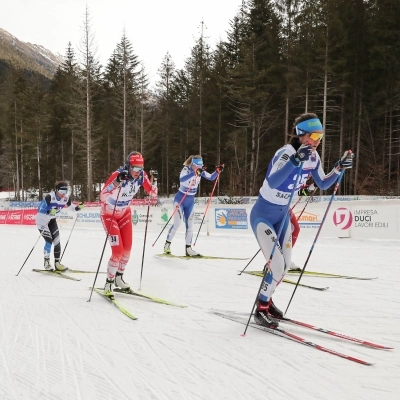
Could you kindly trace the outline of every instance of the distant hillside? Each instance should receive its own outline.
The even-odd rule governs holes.
[[[28,70],[35,71],[49,78],[52,78],[58,66],[62,63],[63,59],[61,55],[52,53],[52,52],[40,45],[22,42],[18,39],[0,27],[0,59],[8,61],[13,65]]]

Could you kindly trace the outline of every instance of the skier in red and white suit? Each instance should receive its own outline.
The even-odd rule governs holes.
[[[130,205],[131,201],[142,186],[151,197],[157,197],[157,185],[152,182],[157,179],[152,174],[150,181],[144,169],[144,160],[142,155],[137,152],[131,152],[127,157],[125,166],[113,172],[105,184],[100,194],[101,206],[100,214],[104,229],[109,234],[108,237],[112,250],[112,254],[109,260],[107,270],[107,278],[105,288],[105,294],[112,294],[114,285],[128,291],[130,287],[123,279],[123,274],[130,257],[132,242],[132,217]]]

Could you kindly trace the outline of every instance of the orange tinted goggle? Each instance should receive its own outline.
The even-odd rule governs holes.
[[[323,140],[322,139],[324,135],[323,133],[311,133],[309,137],[313,140],[315,141],[319,140]]]

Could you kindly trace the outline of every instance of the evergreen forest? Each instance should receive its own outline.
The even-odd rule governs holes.
[[[54,186],[55,180],[69,180],[76,199],[96,202],[100,187],[112,172],[124,164],[127,154],[134,150],[143,152],[146,172],[155,168],[159,174],[159,195],[168,196],[176,192],[183,163],[190,154],[201,154],[210,173],[217,164],[226,164],[215,193],[219,196],[257,196],[270,160],[278,148],[287,143],[296,117],[305,112],[315,112],[323,122],[325,134],[319,150],[324,169],[327,174],[346,149],[352,149],[356,156],[353,169],[346,171],[340,190],[341,195],[400,196],[400,0],[245,0],[235,15],[225,17],[229,24],[226,41],[210,44],[206,34],[206,21],[202,22],[183,69],[177,69],[169,53],[162,59],[155,86],[151,88],[143,62],[135,52],[133,43],[140,38],[129,39],[124,33],[104,66],[97,61],[93,43],[96,34],[91,27],[89,10],[85,13],[83,45],[77,50],[67,43],[64,61],[51,78],[0,58],[0,190],[12,190],[20,201],[39,198]],[[199,192],[200,196],[209,196],[214,183],[203,180]]]

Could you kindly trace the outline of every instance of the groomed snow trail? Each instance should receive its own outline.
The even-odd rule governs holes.
[[[39,242],[19,276],[15,276],[38,237],[37,229],[30,227],[1,225],[0,229],[1,251],[0,287],[0,400],[139,399],[163,399],[168,400],[191,399],[217,400],[224,399],[294,399],[374,399],[386,400],[397,399],[400,370],[400,321],[399,276],[400,242],[391,241],[320,238],[306,269],[347,275],[378,276],[378,280],[366,281],[302,277],[304,283],[330,287],[325,293],[299,287],[288,312],[288,317],[396,348],[392,352],[367,348],[295,326],[283,325],[283,328],[329,348],[376,363],[373,367],[363,366],[257,330],[249,328],[245,337],[240,336],[245,327],[212,314],[211,309],[250,313],[261,278],[238,273],[248,262],[238,260],[164,259],[153,256],[162,251],[162,237],[152,249],[156,234],[148,234],[142,285],[142,292],[188,306],[184,309],[155,303],[141,298],[116,295],[119,301],[139,319],[134,322],[96,293],[88,300],[95,274],[80,274],[81,281],[77,282],[33,272],[31,268],[41,268],[43,241]],[[76,225],[63,260],[72,269],[96,270],[104,241],[104,233],[100,230],[87,230]],[[258,249],[253,236],[229,237],[199,235],[196,250],[207,255],[219,256],[252,257]],[[139,286],[143,235],[139,233],[135,235],[132,257],[125,277],[135,291]],[[293,252],[296,264],[303,265],[313,241],[300,238]],[[284,310],[295,286],[281,283],[273,301]],[[174,254],[184,255],[184,235],[179,232],[171,245]],[[260,254],[248,267],[252,270],[261,270],[265,262]],[[67,241],[70,231],[64,227],[60,230],[62,246]],[[107,245],[100,271],[104,272],[110,252]],[[105,275],[100,273],[96,286],[104,285]]]

